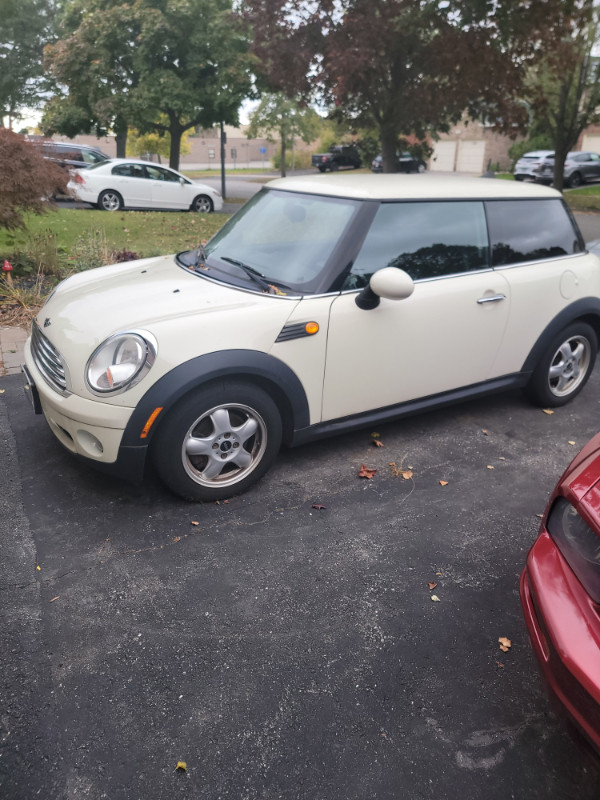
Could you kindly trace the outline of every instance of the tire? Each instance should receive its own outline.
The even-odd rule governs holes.
[[[421,163],[420,163],[417,168],[417,172],[420,174],[424,173],[426,171],[426,167],[425,164]]]
[[[191,211],[201,213],[211,213],[214,207],[211,198],[206,195],[198,195],[194,200],[190,208]]]
[[[338,170],[339,168],[339,164],[335,161],[331,163],[330,170],[333,172]]]
[[[531,377],[525,391],[531,401],[544,407],[556,407],[564,405],[574,398],[582,389],[589,378],[593,368],[598,348],[597,335],[591,326],[583,322],[576,322],[569,326],[553,340],[538,364]]]
[[[252,384],[223,382],[198,390],[182,399],[169,413],[159,429],[152,450],[153,462],[161,479],[174,493],[187,500],[209,502],[228,498],[245,491],[265,474],[277,456],[282,440],[282,422],[277,406],[267,393]]]
[[[571,175],[569,179],[568,184],[570,188],[575,188],[579,187],[582,183],[582,175],[578,172],[576,172]]]
[[[319,172],[323,173],[326,172],[326,167],[324,166],[319,166],[318,168]]]
[[[122,209],[124,205],[123,200],[120,194],[113,190],[105,190],[99,195],[97,205],[100,210],[111,211],[118,211]]]

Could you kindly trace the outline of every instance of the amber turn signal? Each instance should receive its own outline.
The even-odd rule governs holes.
[[[319,324],[316,322],[309,322],[305,324],[305,330],[307,334],[311,335],[316,334],[319,330]]]

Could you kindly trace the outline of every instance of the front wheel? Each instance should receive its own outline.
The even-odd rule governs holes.
[[[100,210],[113,211],[120,211],[123,207],[123,200],[119,193],[113,190],[104,190],[99,196],[97,204]]]
[[[204,213],[211,213],[213,210],[213,205],[212,201],[209,196],[204,195],[200,195],[195,198],[191,206],[191,210],[195,212]]]
[[[264,475],[276,457],[282,441],[282,423],[276,404],[264,391],[250,384],[225,382],[197,391],[185,398],[171,410],[159,429],[153,447],[153,461],[162,480],[175,493],[185,499],[195,501],[217,501],[244,492]]]
[[[582,389],[589,378],[596,358],[598,344],[595,330],[585,322],[572,324],[554,339],[533,373],[526,388],[526,393],[533,402],[542,406],[562,406],[575,397]]]

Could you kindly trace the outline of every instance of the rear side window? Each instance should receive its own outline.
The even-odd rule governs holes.
[[[493,266],[501,266],[564,256],[581,252],[582,248],[578,234],[561,200],[557,198],[548,200],[532,200],[490,201],[486,203],[491,244]]]
[[[488,268],[488,243],[486,222],[483,202],[404,202],[400,203],[384,203],[379,207],[360,251],[344,284],[344,290],[366,287],[372,274],[383,267],[397,267],[406,271],[414,280],[435,278]]]

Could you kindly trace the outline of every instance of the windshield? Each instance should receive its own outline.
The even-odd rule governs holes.
[[[334,252],[360,205],[358,201],[274,190],[263,190],[256,195],[209,241],[204,250],[206,270],[217,269],[238,280],[241,272],[239,264],[256,273],[268,283],[299,293],[321,291]],[[230,266],[237,263],[238,268]]]

